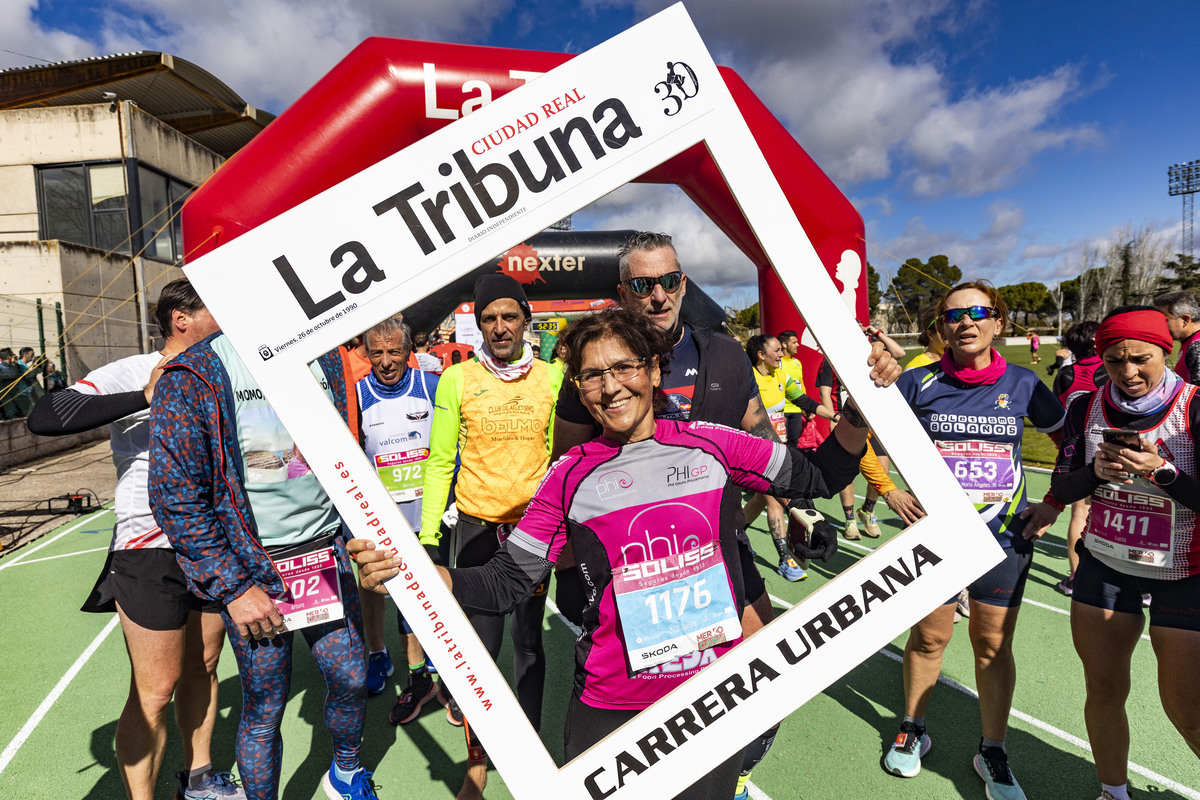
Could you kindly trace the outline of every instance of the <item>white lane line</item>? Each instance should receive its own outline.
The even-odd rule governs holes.
[[[26,565],[51,560],[83,554],[101,551],[106,551],[110,548],[106,547],[93,548],[85,550],[34,559],[22,560],[15,565]]]
[[[1091,749],[1088,742],[1032,716],[1014,708],[1010,710],[1010,715],[1047,733],[1090,753]],[[1130,761],[1128,765],[1130,770],[1194,800],[1200,800],[1200,793],[1152,770]],[[938,681],[977,700],[978,696],[977,691],[943,675],[939,675]],[[885,648],[877,652],[899,663],[903,663],[903,656]],[[772,602],[788,609],[793,605],[773,595],[769,595]],[[1051,610],[1059,611],[1049,606],[1042,606]]]
[[[1067,546],[1064,544],[1048,541],[1044,537],[1038,541],[1038,544],[1054,548],[1065,550]],[[900,519],[899,516],[893,515],[894,516],[881,517],[877,517],[879,520],[884,521],[896,520]],[[865,497],[861,495],[855,494],[855,498],[865,501]],[[886,508],[886,503],[884,507]]]
[[[96,515],[108,513],[112,509],[108,507],[104,507],[95,512],[86,516],[79,520],[73,525],[47,541],[18,554],[11,559],[0,564],[0,570],[2,570],[22,562],[25,557],[51,544],[67,534],[72,532],[88,522]]]
[[[0,773],[2,773],[57,700],[64,692],[68,686],[107,637],[118,624],[119,618],[114,614],[110,621],[64,675],[0,755]]]
[[[1032,600],[1026,597],[1022,600],[1023,605],[1031,605],[1060,614],[1070,617],[1070,611]],[[857,541],[851,541],[839,540],[839,546],[843,545],[868,553],[873,552],[873,548],[864,545]],[[1146,634],[1142,634],[1140,638],[1150,643],[1150,637]],[[772,598],[780,602],[784,602],[776,598]]]

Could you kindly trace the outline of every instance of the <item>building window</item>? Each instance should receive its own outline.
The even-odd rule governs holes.
[[[127,192],[124,166],[119,163],[108,163],[46,168],[39,171],[42,204],[41,215],[42,238],[68,241],[110,251],[129,253],[127,205]]]
[[[44,167],[39,170],[42,238],[63,240],[123,254],[139,251],[146,257],[169,263],[177,262],[183,256],[180,209],[193,187],[140,164],[136,168],[136,189],[131,200],[126,178],[128,173],[124,164],[117,162]]]
[[[191,190],[190,186],[139,164],[138,175],[143,240],[147,245],[143,254],[147,257],[172,263],[183,257],[180,209]]]

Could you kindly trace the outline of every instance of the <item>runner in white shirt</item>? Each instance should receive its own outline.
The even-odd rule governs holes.
[[[40,399],[27,421],[31,432],[42,435],[67,435],[109,424],[111,448],[118,475],[115,504],[117,521],[106,564],[82,611],[119,614],[131,665],[130,691],[116,728],[116,756],[127,796],[133,800],[152,800],[167,738],[167,707],[173,696],[184,750],[184,765],[176,798],[246,798],[228,773],[216,773],[211,764],[210,743],[217,712],[217,664],[225,635],[218,604],[208,604],[190,593],[170,545],[153,518],[148,499],[149,407],[162,364],[219,328],[187,280],[176,280],[162,289],[155,316],[167,343],[160,352],[128,357],[96,369],[67,389]]]

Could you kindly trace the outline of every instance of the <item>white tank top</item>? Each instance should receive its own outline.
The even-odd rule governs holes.
[[[1164,491],[1147,478],[1135,478],[1133,484],[1105,483],[1093,493],[1085,544],[1099,560],[1121,573],[1162,580],[1178,580],[1199,571],[1190,565],[1192,548],[1200,541],[1196,536],[1197,514],[1176,502]],[[1197,386],[1185,385],[1160,423],[1155,427],[1139,431],[1140,437],[1158,445],[1162,457],[1171,462],[1181,474],[1196,475],[1196,460],[1187,409],[1197,390]],[[1095,392],[1089,404],[1085,427],[1085,461],[1090,464],[1098,451],[1104,428],[1113,427],[1105,417],[1102,389]]]
[[[421,499],[423,492],[425,462],[429,455],[429,444],[434,404],[423,371],[409,368],[403,378],[394,386],[382,385],[371,372],[355,385],[361,416],[361,433],[364,449],[376,469],[381,481],[414,531],[419,533],[421,526]]]

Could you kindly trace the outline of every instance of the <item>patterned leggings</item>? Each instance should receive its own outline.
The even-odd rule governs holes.
[[[241,639],[226,610],[223,617],[242,681],[243,705],[236,746],[236,757],[245,792],[249,800],[274,800],[278,796],[282,754],[280,726],[290,689],[294,633],[286,633],[265,644]],[[339,538],[335,547],[345,618],[337,621],[300,630],[308,643],[327,685],[324,718],[333,742],[334,759],[342,769],[357,769],[365,716],[365,665],[361,611],[357,588],[344,546]]]

